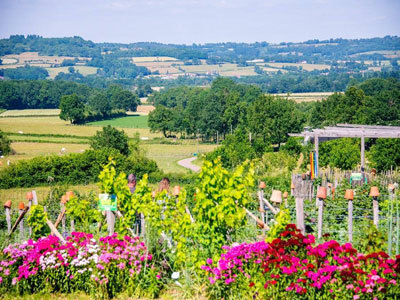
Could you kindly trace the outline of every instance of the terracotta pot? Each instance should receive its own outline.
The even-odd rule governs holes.
[[[345,195],[344,198],[348,200],[353,200],[354,198],[354,191],[351,189],[346,189]]]
[[[33,193],[31,192],[27,192],[26,196],[26,200],[29,200],[27,201],[32,200],[33,200]]]
[[[71,198],[74,197],[74,192],[72,191],[67,191],[66,193],[66,197],[67,201]]]
[[[173,194],[176,198],[179,194],[180,192],[180,186],[174,186],[173,190]]]
[[[152,191],[152,198],[155,198],[156,196],[156,191]]]
[[[5,202],[4,205],[5,208],[11,208],[12,202],[13,201],[9,200]]]
[[[266,187],[266,185],[264,181],[261,181],[259,184],[259,188],[261,189],[265,189]]]
[[[282,192],[278,190],[273,190],[273,191],[270,198],[271,201],[277,203],[281,203],[282,201]]]
[[[23,202],[20,202],[19,205],[19,210],[24,210],[25,208],[25,206]]]
[[[286,190],[283,194],[283,198],[288,198],[288,194],[289,195],[287,191]]]
[[[327,187],[332,188],[333,184],[332,186],[332,183],[328,183],[327,186]]]
[[[326,187],[319,186],[321,187],[318,188],[317,197],[317,198],[322,199],[326,199],[327,195],[327,191]]]
[[[379,191],[378,187],[374,186],[370,188],[370,192],[369,196],[374,197],[378,197],[379,195]]]
[[[63,195],[61,198],[61,203],[64,204],[67,202],[67,198],[66,195]]]
[[[291,189],[295,189],[295,186],[293,182],[291,184]]]

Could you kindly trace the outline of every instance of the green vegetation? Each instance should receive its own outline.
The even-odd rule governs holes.
[[[0,155],[3,156],[7,155],[12,151],[11,148],[11,143],[8,137],[0,130]]]
[[[97,126],[105,126],[110,125],[115,127],[126,128],[149,128],[148,125],[148,116],[135,115],[133,116],[129,116],[118,118],[114,118],[109,120],[105,120],[87,123],[86,125]]]
[[[116,150],[123,155],[130,155],[131,151],[128,144],[128,136],[124,132],[112,127],[109,125],[105,126],[107,127],[103,127],[102,131],[97,131],[95,136],[91,140],[90,144],[91,148],[95,150],[106,149],[112,150],[112,149]]]

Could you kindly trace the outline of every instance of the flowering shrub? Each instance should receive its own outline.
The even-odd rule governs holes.
[[[304,236],[292,225],[288,225],[278,238],[269,243],[263,241],[250,244],[243,244],[230,247],[224,246],[226,253],[222,254],[217,263],[208,258],[207,264],[202,266],[209,279],[208,293],[211,298],[219,299],[240,298],[279,299],[284,297],[290,299],[394,299],[400,295],[399,279],[400,271],[400,255],[393,259],[383,252],[377,252],[366,255],[359,253],[349,243],[342,245],[333,240],[314,246],[315,239],[312,235]]]
[[[2,251],[3,256],[0,262],[0,292],[36,293],[41,291],[67,293],[80,290],[89,293],[96,294],[96,296],[110,298],[123,290],[136,295],[146,293],[147,296],[157,296],[161,285],[160,275],[152,262],[152,255],[148,254],[145,244],[138,239],[126,236],[122,239],[118,239],[116,234],[95,240],[92,234],[73,232],[64,245],[56,236],[50,236],[34,241],[30,240],[22,244],[10,245]],[[140,289],[144,287],[143,282],[146,283],[146,291]]]

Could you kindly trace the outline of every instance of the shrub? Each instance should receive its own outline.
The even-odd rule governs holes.
[[[11,142],[5,134],[0,130],[0,155],[7,155],[12,152],[11,146]]]
[[[133,173],[140,177],[147,173],[156,172],[158,168],[155,162],[141,155],[131,156],[127,157],[123,155],[116,150],[100,149],[102,150],[88,150],[83,153],[73,153],[68,155],[62,156],[53,155],[36,157],[29,160],[21,160],[9,167],[4,168],[0,172],[0,188],[26,187],[44,185],[48,183],[48,179],[52,178],[54,183],[63,184],[81,184],[91,182],[96,182],[103,165],[107,164],[110,156],[115,160],[120,170],[128,173]]]
[[[400,165],[400,139],[378,139],[375,145],[372,146],[368,156],[371,162],[371,166],[381,171],[384,170],[390,170],[392,166],[394,168]]]

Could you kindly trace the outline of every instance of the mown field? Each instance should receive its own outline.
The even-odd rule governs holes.
[[[171,140],[168,142],[174,144],[166,144],[161,134],[150,132],[147,123],[148,115],[135,115],[119,118],[89,123],[88,125],[81,126],[71,125],[67,122],[61,120],[56,116],[46,116],[46,114],[55,114],[58,110],[25,110],[21,111],[17,111],[3,112],[7,117],[0,118],[0,129],[8,134],[9,139],[12,141],[12,147],[16,154],[0,159],[2,165],[0,168],[6,166],[9,160],[11,164],[22,159],[29,159],[36,156],[53,154],[62,155],[70,153],[79,153],[84,151],[89,148],[90,137],[104,126],[109,125],[122,129],[126,132],[129,138],[133,138],[138,132],[141,137],[146,139],[142,143],[142,147],[148,157],[155,160],[160,168],[166,172],[186,173],[189,171],[178,165],[177,161],[191,156],[195,153],[205,153],[213,150],[215,145],[200,144],[196,141],[192,140],[177,141]]]
[[[73,66],[73,67],[75,70],[75,72],[79,72],[81,74],[85,76],[87,75],[96,74],[96,73],[98,69],[97,67],[85,66]],[[59,73],[63,72],[64,73],[69,73],[68,69],[70,68],[68,67],[47,67],[46,70],[48,71],[49,75],[49,77],[47,78],[54,79]]]

